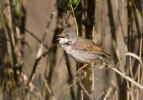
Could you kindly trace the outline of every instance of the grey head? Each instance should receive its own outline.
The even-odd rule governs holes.
[[[59,38],[59,43],[61,46],[65,46],[70,45],[74,43],[75,43],[76,39],[77,41],[78,36],[75,32],[75,30],[74,32],[71,28],[67,27],[68,28],[64,28],[64,29],[60,35],[57,36],[59,36],[58,40]]]

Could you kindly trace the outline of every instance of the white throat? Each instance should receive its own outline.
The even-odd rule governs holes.
[[[68,55],[70,50],[71,51],[72,46],[71,45],[76,41],[74,40],[70,40],[66,38],[62,39],[59,41],[59,43],[64,50],[65,50]]]

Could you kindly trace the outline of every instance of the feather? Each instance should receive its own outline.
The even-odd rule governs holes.
[[[74,43],[75,45],[75,49],[80,50],[91,53],[93,53],[103,56],[108,57],[106,56],[111,56],[107,53],[106,53],[102,47],[95,43],[91,40],[82,38],[83,37],[77,37],[81,39],[76,39],[79,40]],[[86,43],[86,45],[83,44]]]

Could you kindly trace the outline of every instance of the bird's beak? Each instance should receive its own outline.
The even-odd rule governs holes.
[[[58,35],[57,34],[58,38],[57,40],[60,40],[66,37],[62,35]]]

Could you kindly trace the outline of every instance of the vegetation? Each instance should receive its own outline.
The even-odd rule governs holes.
[[[71,100],[93,100],[142,100],[143,96],[143,51],[142,47],[143,31],[143,0],[39,0],[0,0],[0,92],[1,90],[0,100]],[[109,66],[108,70],[106,63],[99,61],[91,63],[88,67],[84,69],[84,75],[80,74],[76,77],[76,70],[79,66],[70,56],[66,54],[58,44],[57,35],[61,33],[63,28],[67,26],[72,27],[77,33],[79,35],[86,38],[91,39],[104,48],[111,56],[110,60],[114,64]],[[83,64],[79,65],[83,67]]]

